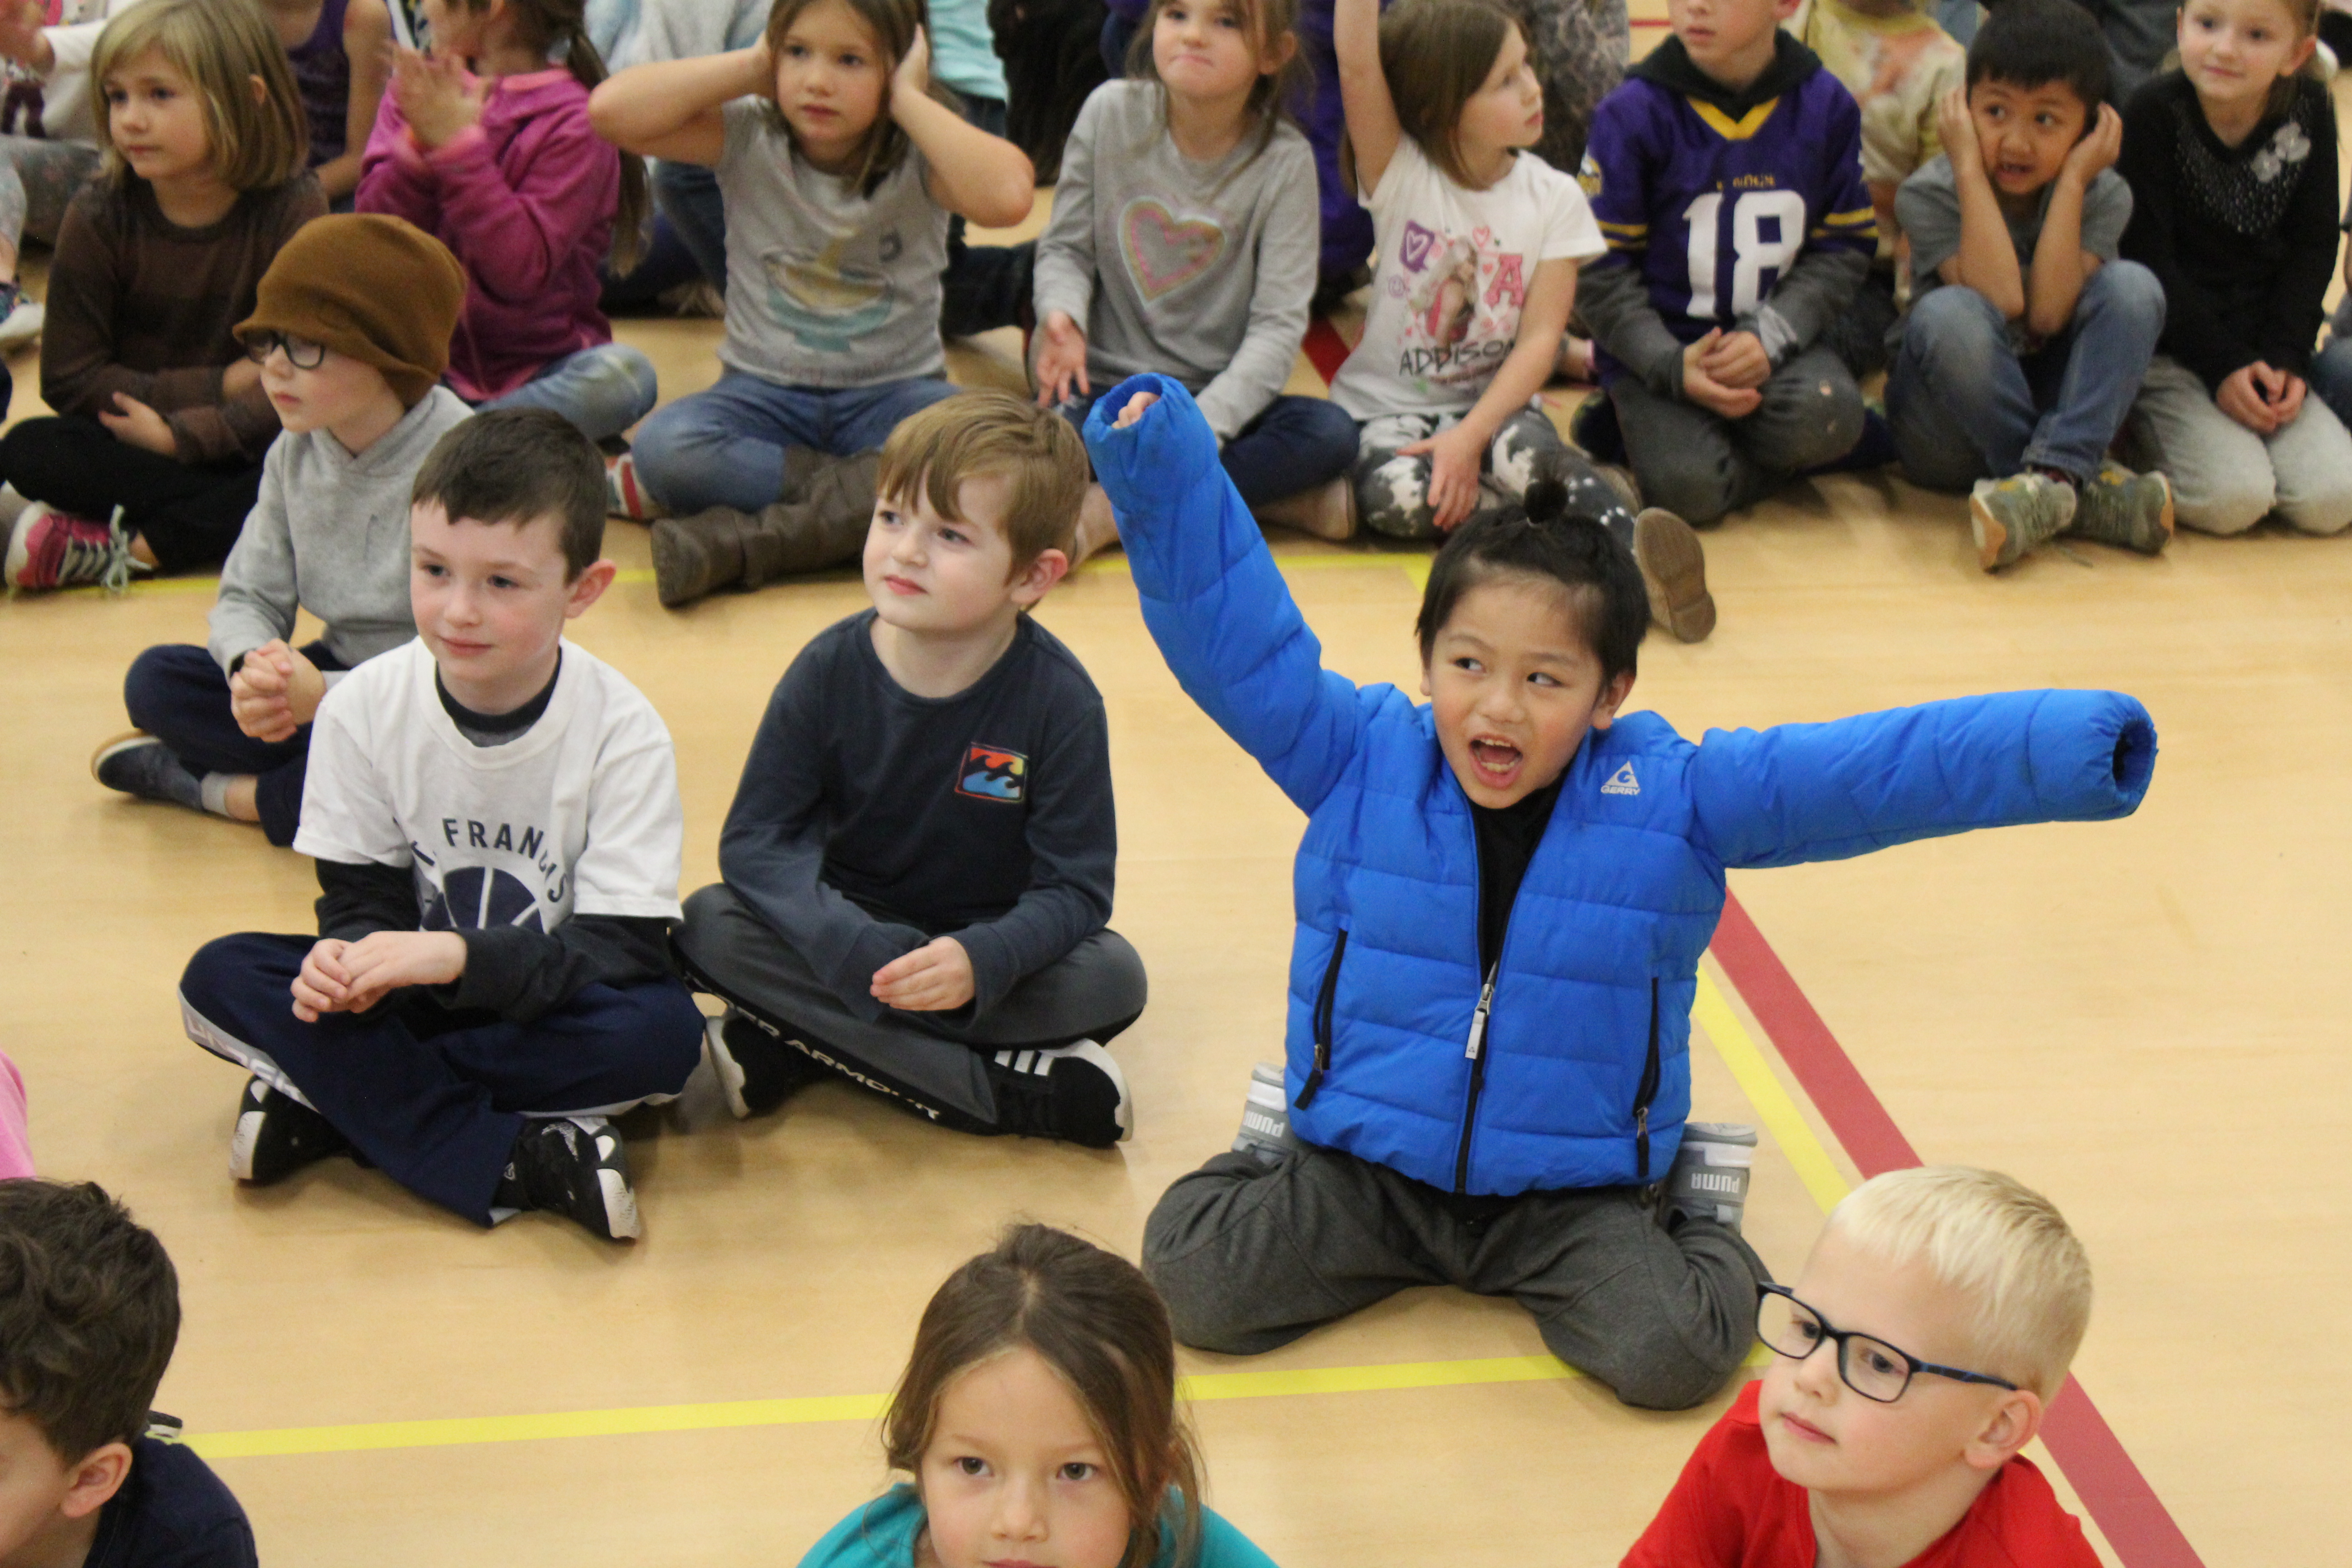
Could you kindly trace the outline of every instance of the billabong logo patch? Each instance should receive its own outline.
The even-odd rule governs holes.
[[[1603,795],[1638,796],[1642,792],[1630,761],[1623,764],[1601,788]]]
[[[1027,760],[1022,753],[974,742],[969,747],[955,792],[977,799],[1018,804],[1025,799]]]

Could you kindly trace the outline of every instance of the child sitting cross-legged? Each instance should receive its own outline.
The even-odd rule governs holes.
[[[410,521],[415,641],[367,662],[327,696],[315,727],[297,849],[318,860],[320,937],[242,933],[211,942],[187,965],[180,994],[191,1039],[250,1071],[230,1150],[234,1175],[266,1184],[333,1153],[352,1151],[422,1196],[486,1226],[524,1208],[560,1212],[603,1237],[634,1237],[639,1224],[621,1141],[605,1118],[676,1094],[700,1059],[701,1016],[669,969],[667,943],[682,852],[682,815],[670,737],[655,710],[620,673],[561,636],[609,586],[615,568],[598,557],[604,521],[603,462],[588,440],[552,410],[510,409],[477,414],[443,437],[417,477]]]
[[[1656,1517],[1623,1561],[1626,1568],[2093,1568],[2100,1560],[2023,1448],[2036,1435],[2087,1327],[2093,1287],[2084,1249],[2049,1201],[1999,1173],[1949,1166],[1905,1169],[1871,1179],[1839,1204],[1793,1288],[1759,1286],[1757,1333],[1776,1357],[1702,1440]]]
[[[1723,908],[1726,868],[1841,858],[1917,838],[2030,821],[2113,818],[2135,810],[2153,767],[2153,730],[2140,704],[2116,693],[2039,691],[1963,699],[1861,717],[1682,739],[1657,714],[1626,712],[1648,605],[1630,552],[1597,519],[1570,513],[1557,479],[1531,487],[1526,504],[1464,523],[1433,560],[1418,626],[1426,703],[1328,671],[1255,526],[1218,465],[1213,437],[1177,383],[1147,375],[1110,392],[1086,430],[1095,468],[1118,510],[1146,622],[1181,683],[1307,816],[1294,882],[1297,933],[1289,971],[1287,1071],[1254,1088],[1240,1145],[1172,1184],[1146,1222],[1143,1261],[1187,1343],[1229,1354],[1264,1352],[1416,1283],[1513,1296],[1534,1314],[1547,1346],[1636,1405],[1679,1409],[1706,1399],[1748,1352],[1761,1263],[1735,1229],[1741,1197],[1676,1169],[1704,1156],[1726,1176],[1745,1161],[1754,1132],[1690,1124],[1689,1016],[1699,963]]]
[[[150,1408],[172,1357],[181,1322],[176,1273],[160,1241],[100,1187],[26,1178],[0,1181],[0,1475],[5,1475],[6,1507],[0,1510],[0,1568],[255,1568],[253,1533],[240,1504],[196,1453],[176,1441],[177,1424]]]
[[[692,895],[675,941],[688,982],[732,1005],[709,1028],[709,1051],[737,1116],[772,1110],[803,1084],[837,1073],[935,1122],[969,1132],[1040,1135],[1104,1148],[1127,1137],[1132,1125],[1125,1079],[1103,1046],[1145,1006],[1145,973],[1132,947],[1110,930],[1116,831],[1103,702],[1076,658],[1028,614],[1065,574],[1087,468],[1077,434],[1057,416],[1003,393],[971,392],[929,407],[902,424],[883,449],[863,569],[874,607],[820,633],[785,672],[755,739],[719,847],[723,882]]]
[[[2090,17],[2068,0],[2010,0],[1989,18],[1969,50],[1966,89],[1946,95],[1939,116],[1946,153],[1908,177],[1895,201],[1912,247],[1915,296],[1890,372],[1886,402],[1896,450],[1907,477],[1934,489],[1970,489],[1970,527],[1985,571],[2008,565],[2062,532],[2154,554],[2172,533],[2172,493],[2163,474],[2136,475],[2105,457],[2139,389],[2167,314],[2163,289],[2147,268],[2117,258],[2135,193],[2115,171],[2122,121],[2106,104],[2106,51]]]
[[[434,445],[468,412],[457,395],[436,385],[466,288],[461,268],[440,243],[395,217],[341,215],[318,218],[294,233],[259,283],[256,313],[237,326],[284,430],[265,458],[260,496],[223,569],[208,647],[158,645],[136,658],[125,681],[124,703],[136,730],[102,743],[91,761],[98,782],[124,793],[260,824],[272,845],[291,845],[299,821],[310,724],[326,692],[361,662],[412,638],[408,513],[414,477]],[[303,608],[325,622],[323,636],[298,650],[288,640]]]

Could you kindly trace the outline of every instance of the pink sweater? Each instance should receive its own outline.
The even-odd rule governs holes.
[[[447,382],[462,397],[478,403],[511,393],[556,359],[612,341],[609,323],[599,309],[602,274],[619,205],[620,154],[593,132],[587,112],[589,91],[563,68],[500,78],[492,87],[477,126],[429,153],[417,145],[392,94],[386,93],[363,157],[356,209],[401,216],[446,243],[467,271],[467,297],[452,342]]]

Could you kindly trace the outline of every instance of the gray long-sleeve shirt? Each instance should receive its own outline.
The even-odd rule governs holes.
[[[1221,442],[1231,438],[1282,394],[1307,328],[1320,245],[1317,184],[1310,145],[1296,129],[1280,124],[1262,153],[1255,128],[1223,159],[1198,163],[1181,154],[1168,129],[1159,83],[1119,79],[1097,88],[1082,107],[1066,145],[1051,221],[1037,244],[1034,301],[1038,319],[1064,310],[1088,333],[1087,378],[1097,394],[1134,373],[1157,372],[1184,384]]]
[[[1105,713],[1099,694],[1073,654],[1025,616],[1010,647],[972,687],[944,700],[916,697],[892,680],[873,647],[871,609],[836,624],[811,641],[783,676],[753,742],[719,846],[724,882],[823,977],[846,1007],[871,1021],[887,1011],[869,992],[874,972],[941,934],[955,937],[970,957],[976,991],[968,1016],[982,1016],[1020,980],[1061,958],[1108,921],[1117,842]]]
[[[275,639],[291,637],[299,605],[326,622],[325,642],[346,665],[354,666],[415,636],[410,604],[408,527],[411,490],[418,469],[440,437],[471,412],[447,389],[436,385],[389,431],[355,457],[325,430],[281,435],[267,453],[257,500],[222,570],[218,596],[210,616],[209,652],[225,671],[239,657]]]

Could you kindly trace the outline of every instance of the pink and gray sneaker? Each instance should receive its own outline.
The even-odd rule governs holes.
[[[118,594],[127,588],[133,568],[128,538],[121,527],[119,509],[112,522],[68,515],[38,501],[26,506],[10,531],[5,563],[5,584],[13,591],[42,591],[97,583]]]

